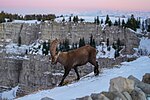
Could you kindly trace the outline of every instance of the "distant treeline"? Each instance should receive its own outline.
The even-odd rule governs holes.
[[[6,18],[7,20],[7,22],[12,22],[14,20],[36,20],[41,21],[50,20],[54,20],[56,18],[55,14],[31,14],[23,16],[18,14],[15,14],[7,13],[3,11],[1,11],[0,16],[0,23],[6,22]]]

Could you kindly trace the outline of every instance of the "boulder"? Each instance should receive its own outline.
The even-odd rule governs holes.
[[[109,90],[110,92],[117,91],[121,93],[122,92],[126,91],[130,93],[134,88],[134,81],[132,80],[130,80],[126,78],[120,77],[115,78],[110,80],[110,85]]]
[[[146,100],[146,98],[145,94],[140,88],[136,87],[135,88],[131,93],[131,96],[133,100]]]
[[[101,92],[101,94],[102,94],[111,100],[114,100],[117,96],[115,93],[111,92]]]
[[[114,91],[112,92],[102,92],[101,94],[105,95],[105,96],[111,100],[127,100],[123,94],[118,91]],[[100,98],[100,100],[101,100],[101,99]]]
[[[143,77],[142,82],[149,84],[150,84],[150,73],[146,73]]]
[[[54,100],[54,99],[47,97],[45,97],[40,100]]]
[[[84,96],[86,97],[76,98],[76,100],[91,100],[93,99],[89,96]]]
[[[91,95],[92,100],[111,100],[108,98],[104,95],[99,93],[97,94],[94,93],[92,94]]]
[[[122,93],[127,100],[132,100],[132,98],[128,92],[124,92]]]
[[[131,75],[127,78],[133,80],[135,84],[135,86],[141,89],[144,93],[149,94],[150,94],[150,84],[144,83],[139,80],[133,76]]]

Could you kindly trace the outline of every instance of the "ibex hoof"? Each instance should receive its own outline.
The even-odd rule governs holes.
[[[81,78],[77,78],[77,79],[74,80],[76,81],[81,80],[79,79]]]
[[[95,73],[95,76],[98,76],[99,74],[100,73]]]
[[[64,85],[61,84],[58,85],[59,87]]]

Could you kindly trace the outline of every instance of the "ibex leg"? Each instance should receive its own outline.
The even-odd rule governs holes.
[[[59,85],[60,86],[62,86],[65,78],[66,78],[70,71],[70,69],[65,69],[65,72],[61,81]]]
[[[75,73],[76,71],[77,79],[78,81],[80,78],[77,67],[74,67]]]

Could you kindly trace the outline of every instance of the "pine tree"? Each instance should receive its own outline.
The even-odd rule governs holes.
[[[108,24],[110,20],[109,15],[106,16],[105,24]]]
[[[103,24],[103,19],[101,19],[101,24]]]
[[[140,28],[141,22],[140,23],[140,18],[137,18],[136,23],[136,28]]]
[[[75,49],[75,44],[73,43],[71,48],[72,50]]]
[[[97,17],[97,25],[99,25],[100,24],[99,17],[98,15]]]
[[[21,44],[21,36],[19,36],[18,39],[18,45],[20,48]]]
[[[109,26],[113,25],[112,24],[111,20],[109,20],[108,23]]]
[[[62,22],[65,22],[65,18],[63,16]]]
[[[42,54],[46,55],[46,42],[44,41],[43,43]]]
[[[109,38],[107,38],[107,43],[106,41],[107,48],[109,45]]]
[[[63,51],[63,45],[61,41],[59,44],[59,49],[58,47],[59,51]]]
[[[48,55],[50,46],[50,42],[45,42],[47,41],[43,42],[42,54],[47,55]]]
[[[79,48],[82,47],[82,39],[80,37],[79,42]]]
[[[114,48],[116,51],[117,48],[114,42],[113,41],[112,48]]]
[[[74,16],[73,18],[73,22],[76,23],[78,23],[79,19],[78,16]]]
[[[115,20],[114,25],[114,26],[118,26],[118,24],[117,20]]]
[[[93,39],[92,45],[95,49],[96,47],[95,39]]]
[[[82,22],[86,19],[81,18],[80,21]]]
[[[148,25],[148,27],[147,31],[150,32],[150,25]]]
[[[82,38],[80,38],[79,43],[79,47],[85,46],[85,42],[84,37]]]
[[[69,22],[71,22],[71,15],[69,18]]]
[[[130,28],[135,31],[136,31],[136,28],[138,28],[137,21],[134,17],[134,15],[131,15],[131,18],[128,19],[126,25],[126,27]]]
[[[64,43],[65,51],[69,51],[70,49],[69,44],[69,40],[67,39],[65,39]]]
[[[95,17],[94,19],[94,24],[96,24],[96,20],[97,21]]]
[[[123,18],[122,23],[122,27],[125,27],[125,22]]]
[[[120,39],[118,37],[117,44],[117,48],[118,50],[121,45]]]
[[[119,49],[115,50],[115,58],[116,58],[120,56],[119,50],[117,50]]]
[[[120,17],[118,20],[118,26],[120,26],[121,22],[120,21]]]
[[[90,44],[92,47],[93,43],[93,35],[91,33],[90,40]]]
[[[96,48],[96,46],[95,39],[93,39],[93,35],[91,33],[90,40],[90,45],[95,48]]]
[[[76,21],[78,24],[79,19],[77,15],[76,17]]]
[[[144,24],[144,20],[142,23],[142,31],[144,32],[145,29]]]
[[[75,49],[79,48],[78,47],[78,44],[76,42],[75,44]]]

